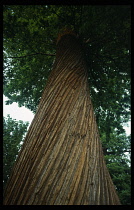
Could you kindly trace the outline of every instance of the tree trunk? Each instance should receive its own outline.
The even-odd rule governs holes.
[[[120,202],[111,179],[105,163],[95,117],[90,97],[89,88],[87,77],[86,66],[81,46],[73,33],[65,31],[65,33],[60,36],[58,40],[56,58],[54,65],[41,99],[38,109],[29,129],[22,148],[12,171],[5,193],[4,205],[118,205]]]

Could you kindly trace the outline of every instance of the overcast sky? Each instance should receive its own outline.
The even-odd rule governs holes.
[[[18,104],[14,102],[13,104],[9,105],[5,105],[5,101],[9,99],[8,98],[4,96],[3,99],[3,114],[5,118],[8,115],[6,114],[10,114],[11,118],[16,119],[17,121],[21,120],[27,122],[25,121],[29,121],[31,124],[32,118],[33,120],[34,115],[30,110],[24,107],[18,107]]]
[[[18,104],[14,102],[13,104],[9,105],[5,105],[5,101],[9,99],[8,98],[4,96],[3,97],[3,114],[5,118],[8,115],[6,114],[10,114],[10,116],[12,119],[16,119],[17,121],[21,120],[25,122],[28,121],[30,123],[31,123],[34,117],[34,114],[28,109],[24,107],[18,107]],[[126,134],[129,135],[130,135],[131,131],[130,129],[131,129],[130,127],[131,125],[129,121],[129,127],[125,126],[124,129],[126,130]]]

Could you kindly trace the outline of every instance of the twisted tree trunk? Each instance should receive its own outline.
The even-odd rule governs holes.
[[[12,171],[5,193],[4,205],[116,205],[120,204],[116,191],[105,164],[101,144],[91,101],[90,96],[85,63],[81,47],[77,39],[73,33],[65,31],[58,39],[56,58],[54,65],[41,99],[38,109],[27,134],[24,144]]]

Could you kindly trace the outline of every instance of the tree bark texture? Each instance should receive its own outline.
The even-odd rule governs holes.
[[[116,205],[120,204],[116,191],[105,164],[101,143],[91,100],[90,96],[86,65],[81,46],[74,34],[69,33],[61,36],[59,39],[57,46],[56,58],[51,73],[44,91],[35,116],[32,122],[19,155],[12,171],[5,193],[4,205]]]

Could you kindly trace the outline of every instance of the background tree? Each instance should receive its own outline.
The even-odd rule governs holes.
[[[34,112],[35,112],[41,97],[42,91],[47,80],[53,62],[56,45],[56,36],[61,28],[66,25],[71,25],[76,31],[83,43],[85,50],[86,58],[88,65],[89,84],[90,84],[91,95],[101,136],[105,136],[104,152],[109,148],[108,142],[112,142],[111,133],[117,130],[117,143],[118,141],[118,135],[124,133],[123,124],[129,120],[130,116],[130,57],[131,53],[130,42],[130,6],[58,6],[52,5],[20,6],[14,6],[8,5],[4,7],[4,62],[4,93],[9,99],[7,103],[18,102],[20,106],[24,105]]]
[[[21,146],[23,142],[25,133],[26,133],[28,125],[28,122],[24,123],[23,121],[18,121],[18,122],[10,117],[10,115],[8,115],[6,119],[4,116],[3,121],[3,184],[4,190],[8,179],[10,175],[11,170],[21,148]]]

